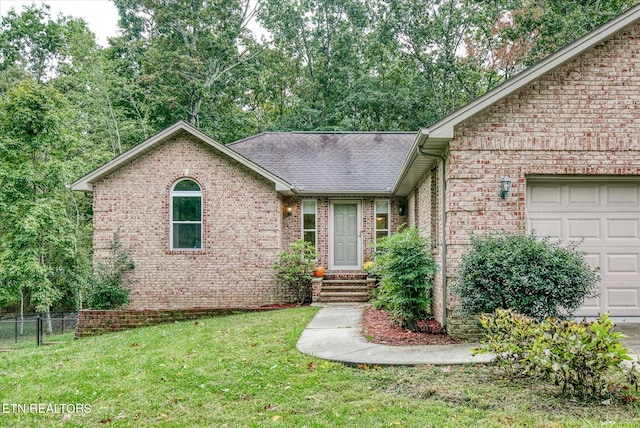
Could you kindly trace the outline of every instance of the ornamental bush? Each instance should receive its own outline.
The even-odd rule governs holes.
[[[124,248],[119,240],[117,232],[115,233],[111,243],[111,252],[110,257],[97,263],[91,286],[88,292],[87,299],[87,307],[94,309],[115,309],[129,303],[129,297],[131,286],[133,282],[128,274],[134,270],[135,266],[131,256],[131,251]]]
[[[457,283],[451,288],[460,298],[460,314],[466,316],[481,313],[491,313],[498,309],[512,309],[517,312],[541,320],[548,317],[563,318],[571,316],[583,303],[585,299],[597,296],[596,285],[599,280],[597,269],[591,269],[584,259],[584,254],[576,249],[576,244],[563,247],[558,243],[552,243],[548,238],[538,239],[534,234],[524,235],[503,233],[499,234],[472,237],[471,250],[462,257]]]
[[[622,333],[612,331],[614,326],[608,314],[603,314],[595,321],[590,323],[550,318],[540,322],[509,310],[498,310],[493,314],[485,314],[478,319],[485,332],[486,340],[482,341],[479,348],[474,349],[474,354],[490,353],[496,355],[494,362],[506,368],[509,375],[530,375],[541,376],[562,387],[562,394],[584,398],[600,398],[618,393],[622,396],[630,394],[630,387],[636,387],[640,374],[635,363],[624,367],[622,361],[633,361],[620,341],[625,337]],[[627,385],[616,383],[616,373],[618,382],[626,378]]]
[[[311,296],[311,287],[313,276],[313,272],[316,266],[317,253],[313,245],[303,240],[298,240],[290,245],[289,251],[280,252],[278,262],[273,266],[278,280],[296,293],[298,303],[302,304],[309,300]]]
[[[404,328],[414,331],[418,331],[418,321],[430,313],[432,297],[433,279],[437,267],[430,250],[430,242],[428,238],[421,237],[417,228],[405,228],[402,232],[390,235],[376,242],[375,260],[373,270],[380,278],[380,284],[374,295],[374,305],[379,308],[383,308],[389,311],[394,319]]]

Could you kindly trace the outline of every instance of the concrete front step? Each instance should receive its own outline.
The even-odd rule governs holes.
[[[324,286],[323,284],[322,291],[325,292],[362,292],[367,293],[367,287],[360,285],[336,285]]]
[[[342,293],[328,292],[322,292],[319,297],[319,302],[366,302],[370,299],[366,292],[362,293],[355,293],[357,292],[350,293],[340,292]]]
[[[322,284],[367,284],[368,281],[365,279],[328,279],[330,280],[324,279]]]
[[[318,302],[367,302],[370,297],[369,290],[370,280],[367,280],[367,274],[363,272],[355,272],[351,273],[341,272],[327,272],[322,280],[317,299]]]

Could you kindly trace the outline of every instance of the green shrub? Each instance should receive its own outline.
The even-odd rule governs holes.
[[[391,235],[377,241],[373,271],[380,277],[380,284],[374,295],[374,305],[389,310],[393,318],[401,324],[403,328],[414,331],[418,330],[417,322],[430,312],[432,299],[433,277],[437,269],[436,264],[430,251],[429,238],[420,237],[417,228],[405,228],[402,232]]]
[[[471,250],[462,258],[458,280],[451,289],[460,297],[460,313],[464,316],[481,313],[491,313],[498,309],[513,309],[517,312],[542,320],[548,317],[561,318],[571,316],[583,303],[585,299],[597,296],[596,285],[599,280],[596,270],[592,270],[585,261],[583,253],[576,250],[576,244],[566,247],[550,242],[548,238],[537,239],[535,235],[502,234],[473,237]]]
[[[129,303],[129,296],[132,283],[129,273],[134,270],[135,266],[131,256],[131,251],[124,248],[119,240],[117,232],[115,233],[111,243],[111,255],[106,259],[97,263],[92,283],[87,296],[87,307],[95,309],[114,309],[120,307]]]
[[[637,384],[638,373],[634,364],[628,369],[622,366],[622,362],[632,360],[620,340],[625,337],[622,333],[612,331],[614,325],[607,313],[602,315],[595,321],[587,324],[573,321],[550,318],[540,322],[528,317],[509,311],[498,310],[495,314],[480,316],[480,322],[485,331],[486,340],[482,342],[479,348],[474,349],[474,354],[491,353],[496,355],[495,362],[506,368],[511,375],[537,375],[542,376],[561,386],[563,394],[585,398],[598,398],[622,391],[629,385],[620,388],[613,380],[616,373],[625,375],[631,387]]]
[[[279,254],[279,261],[272,267],[276,272],[277,279],[296,293],[298,303],[304,303],[310,299],[311,295],[311,285],[313,277],[313,272],[316,266],[317,253],[313,245],[303,240],[298,240],[290,245],[289,251],[284,251]]]
[[[499,310],[492,314],[484,314],[479,318],[479,322],[484,331],[485,338],[480,347],[475,349],[475,353],[490,353],[495,355],[494,362],[504,367],[512,376],[531,374],[533,367],[528,363],[530,353],[537,336],[542,332],[540,326],[535,319],[516,313],[510,310]]]

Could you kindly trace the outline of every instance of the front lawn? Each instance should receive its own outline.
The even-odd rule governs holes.
[[[460,366],[397,368],[353,368],[300,354],[295,347],[298,336],[318,309],[305,307],[262,313],[250,313],[164,325],[79,340],[70,340],[57,345],[0,354],[0,396],[2,400],[1,426],[133,426],[202,427],[206,426],[377,427],[401,426],[472,427],[524,426],[560,427],[607,426],[639,426],[639,405],[615,403],[608,407],[597,403],[579,403],[559,398],[554,388],[528,380],[520,382],[500,379],[497,371],[490,367]],[[46,405],[78,404],[86,412],[66,413],[46,412]],[[19,405],[44,404],[41,412],[13,412]]]

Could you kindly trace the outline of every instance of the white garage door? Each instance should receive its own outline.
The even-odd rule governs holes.
[[[586,258],[590,265],[600,267],[599,297],[588,301],[576,315],[583,316],[595,316],[608,310],[615,317],[640,317],[640,181],[615,181],[603,179],[599,181],[539,180],[529,179],[527,184],[526,205],[529,229],[537,232],[538,236],[548,236],[565,242],[584,240],[579,248],[587,253]]]

